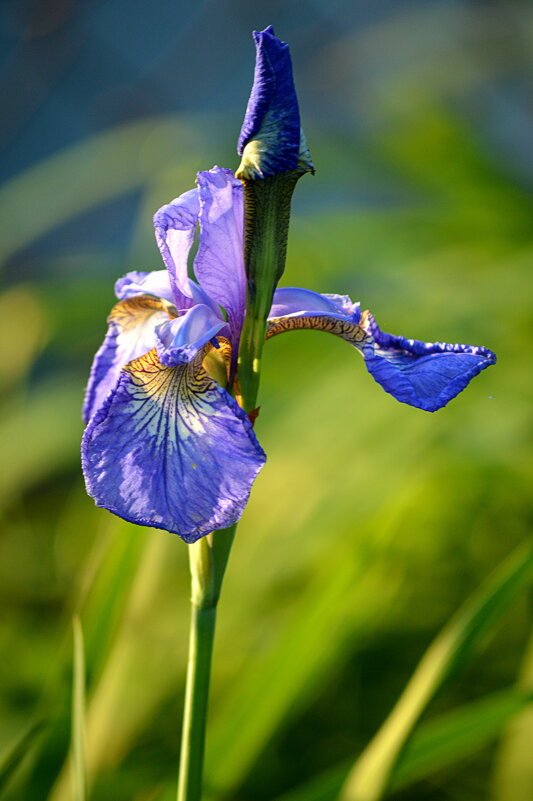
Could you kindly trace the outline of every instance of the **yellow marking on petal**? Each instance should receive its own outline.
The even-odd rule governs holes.
[[[269,321],[266,337],[268,339],[278,334],[293,330],[304,329],[322,330],[322,331],[333,334],[342,338],[349,342],[358,344],[363,342],[368,337],[363,326],[369,312],[364,312],[358,325],[349,320],[326,316],[316,316],[288,317],[274,318]]]
[[[196,356],[192,361],[174,366],[165,366],[160,363],[156,347],[142,356],[129,362],[123,369],[130,376],[131,382],[128,391],[131,397],[131,406],[132,420],[142,426],[157,440],[169,435],[182,442],[204,434],[206,417],[216,414],[217,384],[204,368],[202,363],[208,350],[214,347],[209,343]],[[221,343],[220,350],[229,355],[231,351],[230,344],[226,341]],[[170,425],[160,423],[165,419],[174,423]],[[193,470],[198,466],[194,463]]]
[[[213,403],[217,396],[216,384],[202,367],[203,354],[199,353],[191,362],[172,367],[161,365],[155,348],[143,356],[128,363],[123,369],[130,375],[132,383],[128,390],[131,397],[131,410],[133,424],[135,420],[157,440],[168,436],[170,431],[173,438],[182,442],[192,437],[202,436],[205,431],[205,418],[217,413]],[[162,414],[154,413],[153,405],[157,406]],[[161,425],[161,420],[166,418],[170,425]]]
[[[203,351],[203,367],[209,375],[225,388],[230,380],[231,362],[232,348],[230,342],[224,337],[217,337],[218,349],[210,341],[205,347]]]
[[[114,306],[108,318],[108,322],[115,322],[124,330],[137,326],[155,312],[165,311],[171,319],[178,316],[177,308],[174,305],[163,299],[159,299],[149,295],[142,295],[121,301]],[[142,321],[140,317],[144,318]]]
[[[212,380],[202,368],[202,353],[198,354],[191,362],[173,367],[162,365],[159,360],[156,347],[146,354],[128,363],[123,370],[131,375],[133,382],[150,398],[164,400],[169,392],[175,390],[187,397],[193,394],[201,393],[210,387]]]

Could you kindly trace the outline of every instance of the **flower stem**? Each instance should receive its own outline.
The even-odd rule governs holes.
[[[205,536],[189,547],[191,578],[191,616],[188,658],[177,801],[201,801],[202,781],[211,663],[216,621],[216,612],[223,579],[236,528],[232,527]]]
[[[191,621],[186,688],[177,801],[201,801],[205,735],[212,651],[214,638],[216,618],[216,607],[199,608],[192,602],[191,607]]]

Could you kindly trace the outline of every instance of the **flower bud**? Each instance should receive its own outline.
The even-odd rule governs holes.
[[[282,173],[297,170],[301,173],[315,171],[300,123],[298,102],[294,85],[289,47],[275,36],[271,25],[263,31],[253,33],[256,46],[256,62],[253,85],[238,142],[238,153],[243,157],[236,175],[242,179],[262,179]]]

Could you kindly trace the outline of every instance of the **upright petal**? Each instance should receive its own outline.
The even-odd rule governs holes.
[[[269,322],[267,338],[286,331],[305,328],[325,331],[337,335],[356,347],[364,357],[366,366],[371,375],[385,390],[399,401],[427,411],[435,411],[444,406],[468,385],[473,377],[496,361],[495,355],[487,348],[458,344],[428,343],[382,333],[369,312],[360,313],[359,304],[354,304],[345,296],[321,296],[306,290],[292,288],[277,291]],[[330,303],[336,309],[330,313],[326,309]],[[279,311],[285,311],[286,315],[279,315]]]
[[[191,361],[201,349],[223,329],[227,327],[225,322],[206,305],[198,304],[176,319],[168,320],[159,325],[156,330],[156,345],[159,358],[162,364],[168,366],[175,366],[184,362]]]
[[[209,171],[198,172],[198,187],[200,202],[200,243],[194,266],[196,277],[207,294],[226,310],[232,334],[232,344],[236,349],[244,316],[246,296],[246,283],[243,252],[243,190],[241,182],[236,179],[231,170],[215,167]]]
[[[86,429],[82,445],[83,464],[88,492],[98,505],[134,523],[165,529],[178,535],[190,543],[213,530],[226,527],[237,521],[243,512],[253,481],[266,459],[247,417],[230,395],[208,376],[201,365],[201,354],[192,362],[174,367],[164,367],[159,361],[155,350],[130,363],[123,372],[117,386]]]
[[[115,294],[119,300],[125,300],[139,295],[146,294],[165,299],[167,301],[174,304],[174,294],[171,287],[169,274],[167,269],[149,272],[135,271],[129,272],[115,282]]]
[[[108,332],[102,345],[95,355],[85,396],[83,411],[83,418],[86,423],[101,405],[109,393],[116,385],[122,368],[131,360],[149,352],[156,344],[156,327],[169,319],[172,313],[169,303],[144,295],[119,302],[113,309],[108,319]]]
[[[256,61],[253,85],[238,142],[238,153],[243,157],[237,174],[239,178],[260,179],[299,168],[304,172],[313,170],[309,152],[300,124],[299,108],[293,79],[291,59],[288,45],[276,37],[271,25],[263,31],[253,33],[256,46]]]
[[[168,270],[176,305],[180,309],[186,309],[193,305],[192,295],[188,275],[188,256],[194,240],[199,213],[199,206],[198,189],[193,189],[183,194],[158,210],[153,218],[156,238],[164,263]]]

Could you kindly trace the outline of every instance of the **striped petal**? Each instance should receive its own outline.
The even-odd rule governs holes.
[[[189,543],[215,529],[227,527],[240,519],[254,480],[266,458],[255,436],[247,416],[230,395],[208,376],[201,364],[202,354],[189,363],[169,368],[161,364],[155,350],[131,362],[124,370],[116,387],[87,427],[82,444],[82,454],[87,490],[98,505],[134,523],[164,529],[177,534]]]
[[[156,344],[156,327],[168,320],[172,315],[172,307],[164,301],[145,295],[121,301],[114,307],[108,319],[108,331],[104,341],[94,358],[86,391],[83,409],[83,418],[86,423],[101,405],[109,393],[116,385],[122,368],[131,360],[149,352]]]
[[[496,361],[495,355],[486,348],[460,344],[428,343],[382,333],[369,311],[361,313],[358,304],[352,304],[347,296],[318,295],[305,290],[292,288],[277,291],[269,320],[267,338],[286,331],[306,328],[326,331],[341,337],[357,348],[363,355],[367,369],[373,377],[385,390],[399,401],[427,411],[435,411],[444,406],[465,388],[473,377]],[[327,312],[327,305],[335,306],[335,311]],[[280,310],[286,310],[286,315],[277,315]]]

